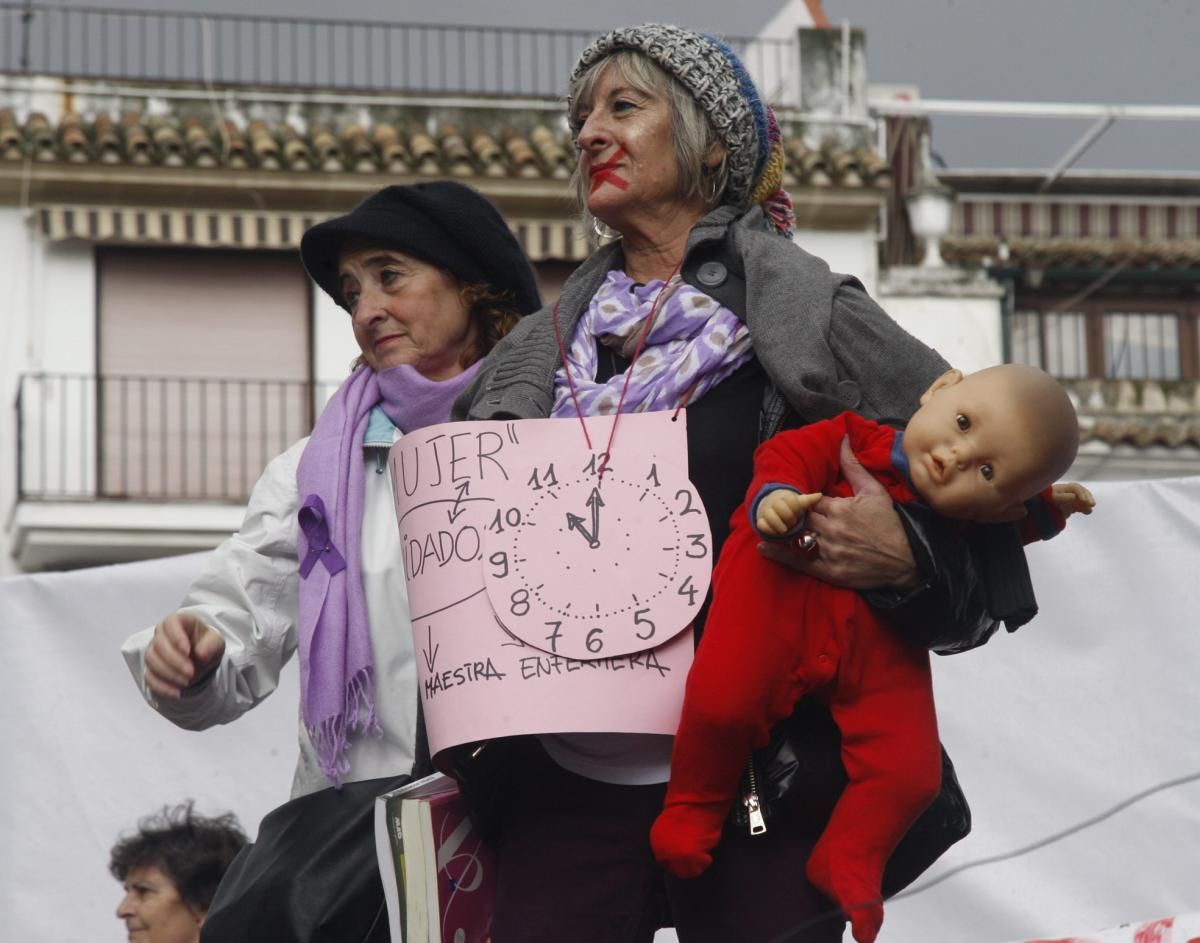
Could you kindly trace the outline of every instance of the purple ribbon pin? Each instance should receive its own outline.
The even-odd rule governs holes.
[[[311,493],[305,500],[298,513],[299,525],[307,541],[307,551],[300,565],[299,571],[302,578],[306,578],[319,559],[332,577],[346,568],[346,562],[331,541],[324,503],[320,496]]]

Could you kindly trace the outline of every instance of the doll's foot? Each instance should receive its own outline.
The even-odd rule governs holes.
[[[850,922],[852,934],[857,943],[874,943],[884,919],[880,887],[881,875],[873,878],[843,856],[835,861],[826,848],[819,843],[810,856],[806,869],[807,878],[815,887],[837,904]]]
[[[653,852],[657,861],[671,874],[680,878],[688,879],[697,877],[706,871],[712,862],[711,850],[719,839],[719,828],[714,835],[708,835],[709,830],[697,826],[697,816],[690,808],[672,807],[661,813],[652,826],[650,837]]]

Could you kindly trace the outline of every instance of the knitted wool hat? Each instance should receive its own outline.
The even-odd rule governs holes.
[[[494,205],[475,190],[452,181],[434,181],[420,184],[389,186],[367,197],[347,214],[313,226],[303,234],[300,250],[304,266],[317,284],[342,307],[347,307],[342,299],[338,269],[340,252],[347,241],[353,239],[399,250],[449,272],[465,284],[486,284],[513,295],[518,312],[526,315],[542,306],[534,272],[519,243]]]
[[[727,199],[736,204],[766,203],[774,196],[782,181],[783,155],[778,125],[770,108],[766,105],[742,63],[730,47],[715,38],[667,24],[650,24],[614,30],[591,43],[582,53],[571,75],[571,89],[593,63],[621,49],[640,51],[676,79],[689,91],[726,147],[728,172]]]

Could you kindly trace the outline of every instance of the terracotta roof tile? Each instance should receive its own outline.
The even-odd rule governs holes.
[[[154,162],[154,155],[150,138],[141,122],[141,115],[136,112],[128,112],[122,116],[120,123],[120,139],[125,159],[136,166],[145,166]]]
[[[1111,445],[1126,444],[1142,449],[1157,445],[1171,448],[1200,447],[1200,383],[1191,381],[1111,380],[1062,380],[1075,403],[1079,416],[1081,442],[1097,441]]]
[[[61,153],[70,163],[85,163],[92,159],[92,151],[80,117],[74,113],[66,113],[60,120],[58,130],[58,145]]]
[[[248,123],[246,133],[250,153],[257,165],[263,169],[276,170],[281,168],[281,149],[279,143],[271,132],[266,123],[260,120],[255,120]]]
[[[232,169],[246,169],[252,165],[246,141],[238,125],[231,120],[227,119],[221,125],[225,165]]]
[[[308,144],[292,126],[288,124],[279,125],[278,134],[282,145],[281,152],[284,168],[296,172],[305,172],[311,170],[314,165],[314,157]]]
[[[382,167],[387,173],[400,174],[406,173],[412,164],[412,158],[397,129],[391,124],[381,122],[372,125],[371,136],[372,144],[378,149]]]
[[[506,151],[517,176],[525,178],[540,177],[542,172],[539,166],[536,154],[531,144],[515,130],[507,127],[502,133],[502,139]]]
[[[469,136],[471,150],[481,168],[484,176],[501,177],[509,175],[505,164],[503,151],[492,136],[485,130],[481,128],[473,128]]]
[[[157,118],[147,121],[147,130],[161,160],[165,166],[174,167],[184,166],[186,162],[186,153],[183,140],[177,127],[174,123],[161,118]]]
[[[570,176],[574,163],[573,156],[560,142],[558,138],[546,126],[535,126],[529,136],[531,143],[552,177],[563,179]]]
[[[416,123],[393,120],[371,123],[313,123],[303,132],[285,120],[222,121],[218,127],[205,112],[149,116],[133,110],[118,116],[104,111],[93,115],[67,114],[55,124],[36,112],[19,121],[12,109],[0,110],[0,160],[20,160],[30,156],[39,161],[122,165],[266,170],[284,172],[340,172],[501,177],[566,180],[574,169],[575,153],[566,131],[552,121],[517,127]],[[795,138],[786,141],[785,184],[794,187],[888,187],[890,182],[884,161],[867,148],[847,149],[830,144],[815,149]]]
[[[0,159],[11,160],[20,160],[23,156],[23,142],[21,132],[12,109],[0,109]]]
[[[1059,237],[1023,237],[1006,240],[1008,264],[1017,267],[1107,268],[1119,264],[1126,263],[1138,268],[1192,268],[1200,265],[1200,239],[1148,239],[1144,240]],[[943,258],[950,264],[975,266],[988,259],[996,260],[1001,254],[1000,240],[995,237],[949,236],[941,242]]]
[[[423,130],[414,130],[410,133],[409,144],[415,162],[413,170],[421,174],[436,175],[442,172],[438,160],[439,154],[437,145],[432,137]]]
[[[341,138],[341,145],[346,158],[347,166],[356,172],[363,173],[375,172],[377,165],[375,148],[362,127],[357,124],[349,124],[342,129]]]
[[[45,115],[39,112],[33,112],[27,118],[25,128],[26,135],[34,160],[42,162],[57,160],[55,133]]]
[[[345,168],[343,152],[336,137],[330,129],[323,125],[314,125],[310,130],[309,141],[316,158],[315,167],[328,172],[339,172]]]
[[[471,157],[471,152],[457,125],[444,125],[439,130],[438,139],[443,165],[446,171],[454,176],[465,177],[474,175],[475,171]]]

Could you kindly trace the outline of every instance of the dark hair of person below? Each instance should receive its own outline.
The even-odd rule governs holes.
[[[140,819],[136,832],[120,839],[111,849],[109,869],[114,878],[123,882],[131,871],[147,867],[156,867],[173,881],[183,902],[197,911],[207,912],[221,878],[248,839],[232,811],[213,818],[194,813],[192,799],[173,807],[164,806],[162,810]]]

